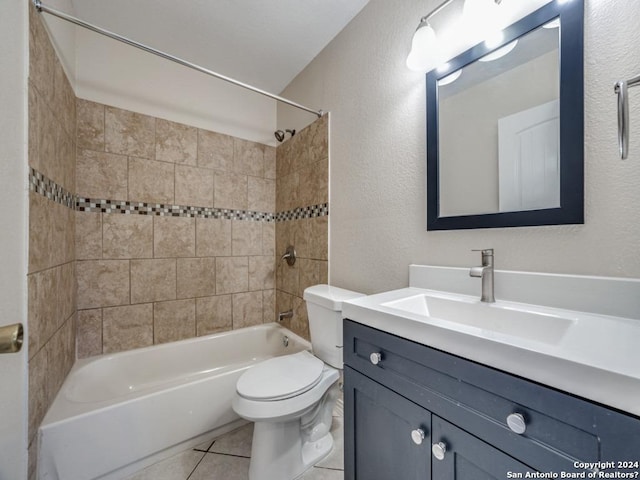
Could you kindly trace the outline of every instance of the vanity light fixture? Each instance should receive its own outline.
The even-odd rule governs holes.
[[[438,86],[442,87],[443,86],[448,85],[452,83],[458,79],[461,75],[462,73],[462,69],[459,69],[439,80],[438,81]]]
[[[497,29],[493,29],[484,36],[485,40],[485,44],[488,48],[492,48],[496,47],[501,44],[504,38],[504,34],[502,30]]]
[[[434,68],[442,61],[441,54],[442,49],[438,42],[436,32],[429,23],[429,19],[453,2],[453,0],[446,0],[429,13],[421,18],[418,26],[413,36],[411,49],[406,61],[407,67],[414,71],[427,72]],[[468,25],[472,26],[473,34],[494,42],[496,41],[496,34],[502,34],[498,27],[500,23],[497,13],[497,8],[502,0],[465,0],[463,8],[463,17]]]
[[[452,0],[446,0],[425,16],[421,18],[418,26],[413,36],[411,49],[406,61],[407,67],[414,71],[426,72],[436,67],[441,60],[439,57],[437,37],[435,32],[428,20],[454,1]]]
[[[478,61],[483,62],[488,62],[493,61],[505,56],[509,53],[516,47],[518,41],[517,39],[512,42],[478,59]]]
[[[462,15],[467,33],[475,42],[484,40],[489,48],[499,45],[503,37],[499,6],[502,0],[465,0],[464,2]]]
[[[543,25],[543,28],[547,29],[558,28],[560,27],[560,19],[558,18],[555,19]]]

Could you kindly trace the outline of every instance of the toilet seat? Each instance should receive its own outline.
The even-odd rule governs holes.
[[[310,390],[320,382],[325,364],[306,350],[298,353],[269,359],[247,370],[238,380],[236,388],[238,394],[242,397],[250,400],[263,401],[274,401],[288,399],[302,394]]]

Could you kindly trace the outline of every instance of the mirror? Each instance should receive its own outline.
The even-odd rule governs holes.
[[[483,42],[453,59],[443,68],[429,72],[427,76],[427,230],[434,230],[583,223],[583,0],[571,0],[565,3],[552,2],[505,29],[503,41],[491,50]]]

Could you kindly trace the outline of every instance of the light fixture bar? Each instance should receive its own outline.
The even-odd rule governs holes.
[[[232,84],[270,98],[277,101],[308,112],[320,117],[325,113],[321,110],[315,110],[274,94],[224,75],[218,73],[182,59],[140,43],[102,28],[89,23],[45,5],[39,0],[33,0],[33,4],[39,13],[44,12],[61,19],[97,33],[173,62]]]
[[[443,2],[438,6],[422,18],[421,21],[427,21],[455,0],[446,0]]]
[[[421,18],[421,22],[423,21],[427,21],[455,0],[445,0],[438,6],[426,15]],[[503,1],[501,0],[494,0],[494,2],[498,5]]]

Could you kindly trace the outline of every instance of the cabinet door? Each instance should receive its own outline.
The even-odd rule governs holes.
[[[431,457],[430,412],[353,370],[345,366],[344,372],[345,376],[344,396],[345,402],[345,480],[426,480],[430,479]]]
[[[432,414],[432,440],[433,444],[432,475],[433,480],[502,480],[510,478],[525,478],[525,471],[533,472],[534,470],[481,440],[436,416]]]

